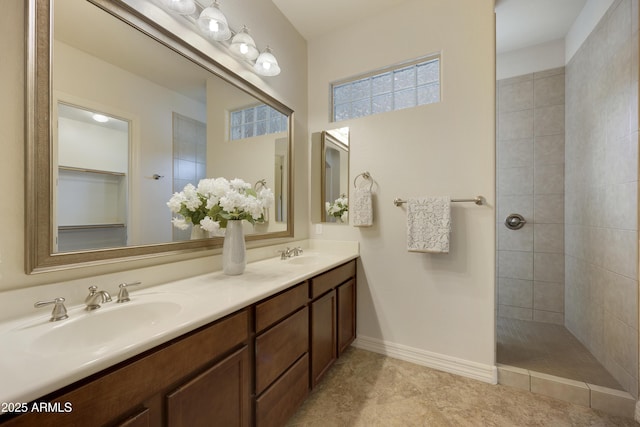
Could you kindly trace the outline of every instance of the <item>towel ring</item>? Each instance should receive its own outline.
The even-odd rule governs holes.
[[[371,191],[374,183],[369,172],[367,171],[364,172],[359,174],[354,178],[354,187],[357,188],[357,181],[359,177],[361,177],[366,180],[370,181],[370,186],[369,191]]]

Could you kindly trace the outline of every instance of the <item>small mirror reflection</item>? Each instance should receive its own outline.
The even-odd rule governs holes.
[[[340,128],[322,132],[322,142],[321,189],[323,204],[322,222],[344,223],[348,223],[348,210],[349,172],[349,128]]]

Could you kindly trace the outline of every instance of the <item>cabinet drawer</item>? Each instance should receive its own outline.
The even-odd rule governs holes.
[[[308,352],[309,338],[309,323],[308,308],[305,307],[266,332],[256,338],[256,396],[263,391],[304,353]]]
[[[307,353],[303,356],[256,401],[256,427],[279,427],[285,425],[286,421],[291,417],[306,398],[309,391],[309,358]]]
[[[354,260],[335,268],[318,276],[311,279],[311,298],[314,299],[331,289],[334,288],[350,278],[355,276],[356,272],[356,262]]]
[[[305,282],[276,296],[256,305],[256,332],[258,333],[282,319],[306,304],[308,301],[308,283]]]

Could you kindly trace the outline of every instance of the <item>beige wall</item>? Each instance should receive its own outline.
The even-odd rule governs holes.
[[[209,257],[196,258],[211,255],[213,251],[177,256],[168,256],[148,260],[74,269],[61,272],[26,275],[24,269],[24,107],[25,58],[24,43],[25,2],[21,0],[8,0],[3,2],[3,12],[0,17],[0,51],[2,55],[2,78],[0,82],[0,91],[3,95],[0,101],[0,137],[2,141],[2,154],[0,158],[0,190],[5,199],[0,217],[0,291],[50,283],[63,282],[86,284],[88,276],[100,286],[114,286],[122,280],[141,280],[149,285],[208,271],[212,268]],[[280,76],[262,79],[251,72],[246,65],[238,63],[223,51],[216,52],[214,56],[236,72],[245,75],[255,84],[294,110],[296,135],[295,144],[296,158],[295,183],[305,183],[308,175],[306,137],[307,131],[306,56],[306,43],[271,2],[254,2],[250,0],[228,2],[229,7],[224,10],[232,19],[232,26],[247,23],[262,48],[267,41],[274,49],[283,71]],[[295,238],[306,238],[308,230],[308,211],[305,184],[296,186],[295,209]],[[166,264],[182,260],[186,262],[173,265]],[[32,306],[33,301],[27,301],[26,306]],[[144,268],[155,265],[159,267]],[[43,293],[42,298],[49,296]]]
[[[343,126],[350,126],[350,172],[352,177],[369,170],[374,180],[374,227],[366,228],[324,224],[318,238],[359,240],[363,270],[359,270],[358,297],[358,341],[408,359],[412,354],[418,361],[465,374],[460,367],[469,361],[480,379],[490,380],[495,351],[494,328],[495,214],[495,78],[494,5],[492,0],[417,0],[403,3],[382,15],[362,20],[309,42],[309,125],[311,133]],[[442,102],[434,104],[337,123],[329,123],[329,82],[436,52],[441,52]],[[408,253],[406,249],[406,209],[393,206],[393,198],[426,195],[449,195],[453,197],[473,197],[480,194],[486,197],[488,205],[454,204],[453,210],[451,253],[444,255]]]

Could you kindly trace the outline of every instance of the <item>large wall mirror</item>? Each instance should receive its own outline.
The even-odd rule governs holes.
[[[321,136],[321,159],[320,164],[321,178],[322,222],[344,223],[348,223],[349,170],[349,128],[345,127],[330,130],[322,131]]]
[[[28,34],[29,53],[27,110],[26,243],[28,273],[117,260],[219,247],[223,243],[221,237],[193,240],[189,232],[172,228],[172,214],[166,204],[173,193],[182,190],[187,183],[197,184],[200,179],[217,177],[240,178],[255,185],[265,185],[274,191],[275,201],[266,216],[268,221],[255,227],[247,224],[247,240],[253,240],[293,236],[291,177],[293,111],[249,83],[237,78],[178,37],[170,34],[136,11],[120,2],[109,0],[30,0]]]

